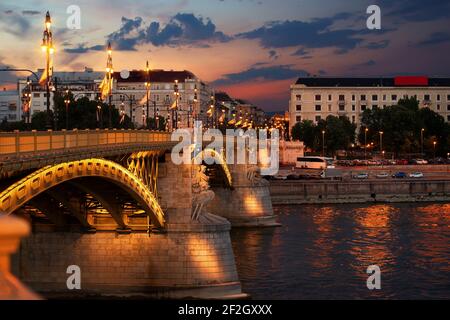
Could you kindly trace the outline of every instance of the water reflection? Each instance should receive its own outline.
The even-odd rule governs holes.
[[[274,208],[283,227],[274,229],[233,230],[232,239],[240,276],[245,291],[257,299],[301,299],[320,298],[325,299],[392,298],[412,299],[417,298],[450,298],[450,204],[377,204],[372,205],[298,206],[287,206]],[[382,271],[382,291],[369,291],[366,287],[367,267],[373,264],[379,265]]]

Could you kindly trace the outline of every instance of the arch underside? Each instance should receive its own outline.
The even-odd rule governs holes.
[[[79,161],[64,163],[53,166],[48,166],[29,175],[0,193],[0,212],[11,214],[24,206],[30,206],[42,213],[47,213],[47,218],[57,225],[67,223],[68,217],[75,217],[85,229],[96,229],[97,220],[110,221],[120,229],[130,229],[131,214],[140,225],[151,225],[156,228],[162,228],[165,224],[164,214],[155,196],[143,182],[131,172],[115,162],[103,159],[86,159]],[[58,209],[62,212],[71,214],[56,215],[51,213]]]
[[[210,184],[220,185],[224,185],[229,188],[233,188],[233,184],[231,172],[223,155],[212,149],[205,149],[193,158],[193,163],[202,163],[208,168],[207,172],[211,179]],[[207,164],[211,161],[214,161],[214,164]]]

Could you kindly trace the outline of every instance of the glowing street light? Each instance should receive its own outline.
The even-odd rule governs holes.
[[[322,156],[325,157],[325,133],[326,133],[324,129],[322,132]]]
[[[66,90],[65,100],[64,101],[66,109],[66,130],[70,129],[69,128],[69,105],[71,101],[70,102],[69,90]]]
[[[149,63],[147,60],[146,65],[146,80],[145,84],[146,92],[146,116],[144,124],[148,130],[149,128],[150,130],[149,125],[148,117],[149,113],[149,98],[151,85],[150,80],[150,72]],[[156,107],[154,104],[154,112],[155,126],[155,130],[156,128]]]
[[[423,127],[421,130],[421,155],[423,155],[424,151],[424,133],[425,129]]]
[[[383,150],[383,136],[384,132],[383,131],[379,131],[380,139],[380,154],[382,154]]]
[[[365,141],[364,146],[365,144],[364,151],[364,158],[366,161],[367,155],[367,134],[369,130],[368,128],[365,128],[364,135],[365,136],[365,140],[363,141]]]
[[[50,14],[47,10],[45,21],[45,29],[43,33],[42,45],[41,46],[42,51],[46,54],[46,67],[43,75],[40,82],[45,82],[46,92],[46,112],[47,110],[46,125],[47,129],[51,129],[50,106],[50,85],[52,69],[51,60],[52,62],[52,56],[55,50],[53,44],[53,39],[51,29],[51,23],[52,23]]]
[[[436,149],[437,141],[433,141],[433,145],[434,157],[432,158],[436,158]]]

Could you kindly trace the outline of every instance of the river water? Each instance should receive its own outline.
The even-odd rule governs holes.
[[[450,204],[382,204],[313,206],[309,205],[289,206],[282,206],[274,208],[283,227],[264,229],[238,229],[232,231],[232,239],[239,275],[242,282],[244,292],[250,294],[253,299],[450,299]],[[378,265],[381,270],[381,290],[368,291],[366,283],[369,276],[366,272],[369,265]]]

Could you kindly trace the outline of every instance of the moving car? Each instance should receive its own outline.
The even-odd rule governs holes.
[[[323,170],[327,168],[334,168],[333,158],[321,157],[298,157],[297,160],[296,164],[296,168],[307,169],[319,169]]]
[[[389,178],[389,174],[385,172],[381,172],[383,173],[378,173],[376,176],[377,179],[385,179]]]
[[[418,165],[424,165],[428,164],[428,161],[423,159],[417,159],[416,162]]]
[[[421,172],[416,172],[409,174],[409,177],[412,178],[423,178],[424,176],[425,175]]]
[[[400,179],[405,178],[407,178],[407,174],[404,172],[398,172],[396,173],[391,177],[399,179],[400,177]]]
[[[362,180],[370,178],[369,177],[368,173],[359,173],[353,177],[356,179]]]

